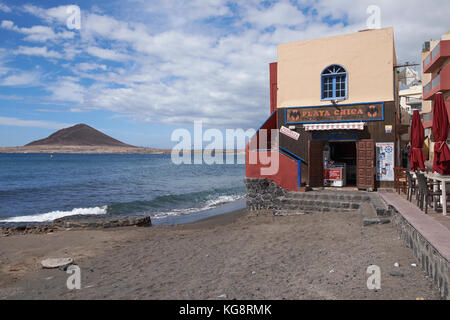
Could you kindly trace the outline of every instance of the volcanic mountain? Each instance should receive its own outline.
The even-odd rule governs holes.
[[[77,124],[77,125],[57,131],[45,139],[34,141],[25,146],[94,146],[117,147],[125,147],[130,148],[135,146],[128,145],[105,134],[85,124]]]

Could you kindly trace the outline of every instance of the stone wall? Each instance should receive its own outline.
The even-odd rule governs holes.
[[[286,190],[280,187],[274,182],[265,178],[264,179],[258,178],[246,178],[245,181],[247,192],[246,198],[247,202],[247,208],[249,211],[264,210],[272,210],[276,209],[276,198],[282,196],[286,195]]]
[[[450,266],[449,261],[440,254],[416,229],[393,207],[391,207],[393,212],[393,217],[392,221],[397,229],[400,237],[408,247],[412,249],[414,256],[418,259],[419,263],[428,276],[433,280],[434,284],[439,290],[442,298],[450,300],[449,288],[450,272]]]

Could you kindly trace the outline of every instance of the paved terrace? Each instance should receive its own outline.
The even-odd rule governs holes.
[[[405,211],[410,213],[410,215],[418,215],[417,219],[428,221],[430,217],[435,223],[431,222],[431,224],[437,223],[446,228],[450,237],[450,214],[445,217],[442,213],[442,209],[437,209],[440,211],[435,211],[433,208],[429,207],[427,216],[417,205],[417,202],[414,194],[411,202],[408,201],[405,194],[399,194],[396,192],[388,192],[384,190],[379,192],[380,196],[389,204],[395,206],[398,210],[402,204],[405,206]],[[389,201],[394,201],[395,198],[399,198],[395,203],[397,204],[395,205]],[[409,212],[407,208],[411,208],[411,205],[414,209]],[[403,216],[403,209],[401,212]],[[393,200],[387,200],[391,198]],[[448,241],[450,238],[447,238]],[[396,207],[399,206],[399,208]]]
[[[415,197],[411,203],[404,197],[393,192],[388,192],[380,191],[379,194],[384,201],[395,209],[394,218],[393,222],[396,224],[397,228],[406,244],[413,250],[415,256],[421,263],[422,267],[430,277],[432,277],[436,286],[440,289],[441,295],[444,298],[450,299],[449,289],[450,275],[450,216],[443,216],[442,213],[432,212],[427,215],[416,206]]]

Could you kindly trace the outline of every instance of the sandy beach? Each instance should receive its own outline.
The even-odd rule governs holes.
[[[410,249],[405,248],[391,224],[362,227],[360,213],[321,213],[299,216],[275,217],[267,213],[257,215],[241,210],[188,224],[175,226],[163,226],[143,228],[135,227],[100,230],[71,230],[47,234],[20,235],[0,238],[0,299],[217,299],[225,294],[227,299],[439,299],[438,293],[419,267],[412,267],[411,263],[417,263]],[[65,286],[69,275],[58,269],[41,269],[40,260],[50,257],[72,257],[81,270],[81,289],[69,291]],[[367,267],[373,264],[381,267],[381,289],[376,291],[366,289]],[[393,266],[397,261],[401,267]]]

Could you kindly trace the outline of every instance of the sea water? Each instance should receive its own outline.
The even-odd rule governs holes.
[[[244,179],[245,165],[241,164],[243,155],[236,155],[234,164],[192,165],[186,164],[176,165],[172,163],[170,155],[147,154],[146,155],[116,154],[111,155],[83,154],[0,154],[0,224],[49,222],[57,218],[73,215],[150,215],[153,222],[178,221],[173,217],[184,217],[181,221],[190,221],[185,217],[198,217],[207,216],[211,209],[223,206],[236,209],[236,205],[229,204],[240,199],[238,207],[242,207],[245,190]]]

